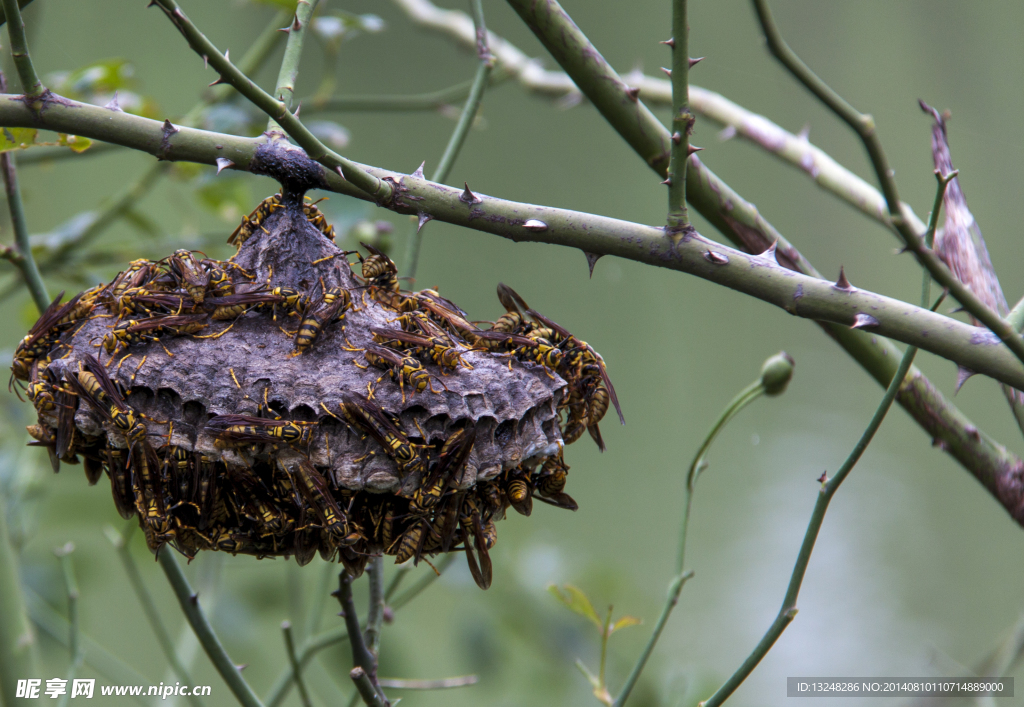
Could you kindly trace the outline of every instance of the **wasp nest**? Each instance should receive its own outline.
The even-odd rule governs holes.
[[[106,472],[117,508],[126,519],[136,515],[153,552],[168,544],[188,557],[203,549],[264,556],[293,556],[303,565],[318,551],[326,560],[337,558],[356,576],[374,554],[396,555],[398,561],[463,549],[476,582],[486,589],[492,576],[487,551],[496,541],[495,523],[509,507],[529,516],[533,498],[564,508],[577,508],[564,489],[567,470],[561,450],[588,430],[603,449],[597,424],[615,397],[601,359],[591,347],[530,308],[512,289],[499,285],[499,297],[508,312],[488,329],[478,329],[461,309],[432,290],[401,292],[392,260],[369,245],[357,277],[321,213],[301,197],[266,199],[231,236],[238,253],[225,262],[180,250],[161,261],[136,260],[110,283],[87,290],[62,305],[59,296],[19,345],[12,368],[40,415],[29,431],[56,464],[81,462],[92,485]]]

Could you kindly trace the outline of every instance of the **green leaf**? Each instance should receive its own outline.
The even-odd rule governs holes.
[[[642,619],[628,615],[619,618],[610,625],[608,629],[608,635],[610,636],[620,629],[643,624],[642,623]]]
[[[93,141],[84,137],[60,133],[59,132],[57,145],[68,147],[75,153],[81,153],[89,149],[92,145]]]
[[[38,134],[38,130],[31,128],[3,128],[0,132],[0,152],[6,152],[18,149],[26,149],[36,144],[36,139]]]
[[[549,585],[548,590],[555,598],[572,611],[590,620],[599,630],[603,632],[603,624],[589,599],[579,588],[567,584],[560,588],[555,585]]]

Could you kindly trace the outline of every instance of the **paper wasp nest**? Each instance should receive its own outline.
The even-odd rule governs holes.
[[[564,488],[563,438],[574,442],[586,429],[601,444],[597,424],[614,395],[598,354],[532,309],[507,287],[498,291],[508,313],[490,329],[479,330],[459,308],[433,291],[400,292],[393,263],[373,247],[359,256],[359,277],[333,242],[333,231],[313,204],[277,196],[264,201],[231,237],[239,252],[226,262],[181,250],[161,261],[135,261],[112,281],[50,307],[18,348],[13,368],[39,413],[39,423],[28,430],[55,462],[82,463],[91,484],[107,473],[117,508],[125,518],[136,515],[154,552],[167,543],[189,557],[203,549],[310,560],[316,551],[358,574],[373,554],[397,555],[399,561],[452,550],[465,550],[474,577],[483,588],[490,584],[489,550],[496,538],[495,524],[510,506],[528,516],[533,498],[576,509]]]

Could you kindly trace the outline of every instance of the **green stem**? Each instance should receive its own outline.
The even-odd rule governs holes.
[[[301,665],[296,654],[292,632],[292,625],[287,621],[282,623],[282,629],[289,661],[297,688],[299,692],[300,700],[303,707],[313,707],[301,671]]]
[[[466,100],[476,82],[475,78],[444,89],[419,94],[391,95],[386,94],[374,95],[359,95],[341,96],[318,100],[307,101],[307,110],[311,112],[401,112],[434,111],[449,105],[455,101]],[[493,72],[487,87],[494,87],[507,77],[495,77]]]
[[[667,233],[672,234],[681,234],[689,230],[690,226],[685,200],[686,180],[686,167],[690,152],[690,135],[694,123],[689,104],[689,65],[687,7],[687,0],[672,0],[673,16],[672,22],[673,32],[671,40],[672,58],[671,81],[672,85],[671,152],[668,174],[668,204]]]
[[[68,689],[61,697],[58,703],[58,707],[66,707],[70,698],[70,687],[73,683],[85,659],[84,651],[80,637],[79,606],[78,608],[79,591],[71,556],[75,545],[69,543],[62,548],[58,548],[55,552],[60,561],[68,603],[68,644],[71,660],[66,679],[68,684]]]
[[[495,61],[488,48],[487,35],[481,0],[471,0],[475,28],[477,39],[477,54],[480,62],[468,97],[440,161],[430,178],[432,182],[445,183],[451,169],[477,115]],[[420,223],[414,232],[409,236],[406,257],[406,276],[412,278],[416,273],[425,223]]]
[[[357,666],[350,671],[350,676],[357,689],[357,693],[367,707],[385,707],[388,703],[383,699],[364,669],[360,666]]]
[[[136,526],[130,520],[121,534],[108,526],[106,535],[116,550],[130,584],[163,653],[176,677],[184,684],[194,684],[185,666],[181,663],[173,642],[161,618],[155,602],[147,588],[128,545],[128,537]],[[199,697],[189,695],[189,702],[196,707],[202,707],[203,703]]]
[[[667,599],[650,638],[627,679],[619,695],[613,703],[613,707],[622,707],[628,698],[640,676],[663,630],[672,611],[678,602],[678,598],[685,583],[693,576],[694,572],[690,571],[675,578],[669,586]]]
[[[0,153],[0,172],[2,172],[15,240],[17,259],[12,261],[20,270],[23,278],[40,313],[44,311],[51,302],[30,245],[27,222],[18,182],[14,156],[10,152]]]
[[[729,421],[745,407],[764,394],[765,390],[762,383],[759,379],[742,390],[729,404],[723,411],[705,438],[702,444],[693,458],[687,474],[685,492],[684,510],[681,528],[675,575],[682,577],[685,565],[685,550],[693,495],[696,482],[706,463],[706,456],[711,445],[719,433]]]
[[[156,5],[163,11],[188,42],[191,48],[206,61],[220,76],[219,80],[230,84],[246,98],[276,121],[295,142],[304,149],[309,157],[337,173],[357,188],[379,203],[386,204],[393,198],[393,189],[381,179],[367,172],[357,164],[330,150],[318,139],[290,112],[285,104],[264,91],[243,73],[202,34],[180,9],[174,0],[155,0]]]
[[[899,211],[901,204],[892,171],[889,167],[872,117],[857,111],[823,81],[795,54],[782,37],[765,0],[752,0],[771,52],[783,66],[823,103],[854,130],[863,142],[886,200],[893,223],[908,248],[938,283],[948,290],[964,309],[992,331],[1024,363],[1024,340],[1011,325],[983,302],[963,283],[955,276],[932,249],[927,247],[921,237]]]
[[[6,13],[1,4],[0,6],[0,26],[7,22],[7,18]],[[34,0],[18,0],[19,8],[23,9]]]
[[[274,94],[290,111],[298,74],[301,54],[308,25],[320,0],[298,0],[293,20],[287,29],[288,33],[288,38],[278,77],[276,90]],[[280,131],[280,125],[271,117],[268,123],[268,131]]]
[[[245,707],[263,707],[261,702],[228,655],[201,608],[198,601],[198,595],[193,592],[173,553],[168,551],[159,552],[158,560],[177,598],[185,616],[214,666],[236,698]]]
[[[43,96],[47,90],[37,75],[30,55],[22,17],[18,0],[0,0],[6,17],[12,57],[21,83],[23,93],[30,98],[37,98]]]
[[[15,705],[17,680],[34,675],[33,647],[36,641],[27,615],[21,587],[20,572],[17,554],[11,544],[6,522],[6,499],[0,496],[0,696],[4,705]]]
[[[369,605],[365,633],[365,640],[370,651],[375,657],[379,656],[379,649],[385,604],[384,597],[384,573],[383,556],[372,559],[366,571],[369,577]]]
[[[879,428],[912,364],[917,348],[910,346],[905,352],[898,368],[871,420],[861,437],[834,477],[823,482],[815,504],[781,608],[776,618],[754,650],[732,676],[706,701],[701,703],[701,707],[717,707],[727,699],[756,667],[795,617],[797,612],[796,603],[809,560],[830,501],[842,483],[859,460]]]
[[[305,666],[317,653],[326,648],[347,641],[348,634],[346,629],[334,629],[307,640],[297,654],[297,661],[300,668]],[[294,680],[295,673],[293,668],[289,665],[282,673],[268,692],[265,701],[266,707],[277,707],[286,698]]]

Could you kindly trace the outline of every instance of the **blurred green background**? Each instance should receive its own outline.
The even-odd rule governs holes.
[[[446,692],[404,694],[405,703],[420,705],[597,705],[574,660],[597,664],[597,633],[546,593],[549,583],[575,583],[596,603],[646,620],[612,638],[608,677],[614,693],[643,645],[662,605],[675,557],[685,468],[713,418],[771,354],[783,348],[797,360],[795,379],[783,398],[758,401],[720,437],[697,491],[687,560],[695,571],[630,704],[688,705],[707,697],[748,655],[777,612],[824,469],[834,472],[863,429],[883,391],[812,323],[693,277],[611,258],[600,260],[590,280],[582,253],[552,246],[514,243],[436,222],[428,226],[416,286],[436,286],[480,320],[502,313],[493,289],[504,280],[536,307],[591,342],[607,362],[629,425],[605,424],[606,454],[584,439],[566,451],[577,514],[538,504],[530,519],[513,514],[500,525],[492,589],[477,590],[462,560],[385,628],[381,675],[420,679],[477,672],[479,685]],[[831,506],[808,571],[795,621],[733,699],[734,704],[782,705],[788,676],[957,675],[984,659],[1024,611],[1024,532],[967,472],[936,448],[902,410],[896,408]],[[838,3],[777,0],[772,7],[791,46],[856,107],[874,115],[905,200],[927,215],[935,189],[929,145],[930,121],[916,106],[918,97],[953,113],[948,129],[955,165],[1011,303],[1023,294],[1019,214],[1024,14],[1021,4],[918,1]],[[564,109],[509,82],[492,91],[449,179],[490,195],[663,224],[666,189],[589,105]],[[167,667],[103,529],[121,526],[105,482],[90,488],[77,466],[53,476],[43,451],[24,447],[32,406],[5,394],[0,429],[9,520],[22,554],[24,583],[62,614],[66,603],[54,547],[74,541],[84,632],[155,682],[168,680]],[[739,140],[719,141],[719,126],[698,119],[694,139],[708,165],[751,202],[825,274],[845,269],[854,285],[917,302],[920,272],[884,229],[820,191],[801,173]],[[154,118],[179,118],[213,78],[160,11],[139,0],[37,0],[25,14],[37,68],[46,75],[117,57],[129,60],[134,92],[151,99]],[[138,218],[113,226],[70,271],[77,280],[48,279],[51,294],[107,279],[130,259],[196,246],[215,258],[231,254],[224,241],[245,211],[276,189],[272,181],[182,165],[135,206]],[[706,57],[690,78],[795,132],[809,124],[811,140],[873,184],[860,143],[769,59],[748,2],[690,2],[691,54]],[[299,626],[326,573],[320,559],[301,569],[289,562],[204,554],[187,569],[232,657],[262,695],[286,663],[279,625],[286,618]],[[336,94],[411,93],[447,87],[473,76],[475,56],[415,26],[389,1],[325,0],[326,9],[380,15],[386,26],[342,43]],[[122,150],[50,163],[25,164],[19,172],[33,234],[59,232],[76,214],[95,209],[150,167],[154,158]],[[669,62],[670,0],[605,3],[565,0],[564,7],[620,73],[639,65],[651,74]],[[382,114],[323,115],[348,130],[347,157],[400,171],[436,165],[455,121],[440,113]],[[239,57],[276,12],[265,4],[184,0],[183,8],[217,45]],[[230,694],[192,641],[162,574],[136,535],[133,549],[166,620],[193,659],[195,681],[215,686],[207,705],[231,704]],[[955,401],[983,429],[1019,454],[1024,444],[996,384],[979,378],[968,382]],[[350,695],[347,645],[324,652],[308,672],[317,704],[337,704]],[[334,194],[324,209],[341,230],[359,219],[391,221],[397,257],[411,226],[405,218]],[[554,68],[537,41],[503,1],[484,2],[488,27]],[[4,361],[36,316],[23,287],[2,300]],[[309,96],[319,85],[325,52],[308,43],[296,96]],[[43,634],[38,678],[63,676],[67,650]],[[953,395],[954,365],[922,352],[917,362],[940,388]],[[256,78],[270,89],[276,76],[280,48]],[[339,624],[332,599],[325,606],[321,630]],[[239,113],[225,110],[209,119],[231,126]],[[698,218],[704,236],[722,238]],[[6,264],[1,289],[15,281]]]

